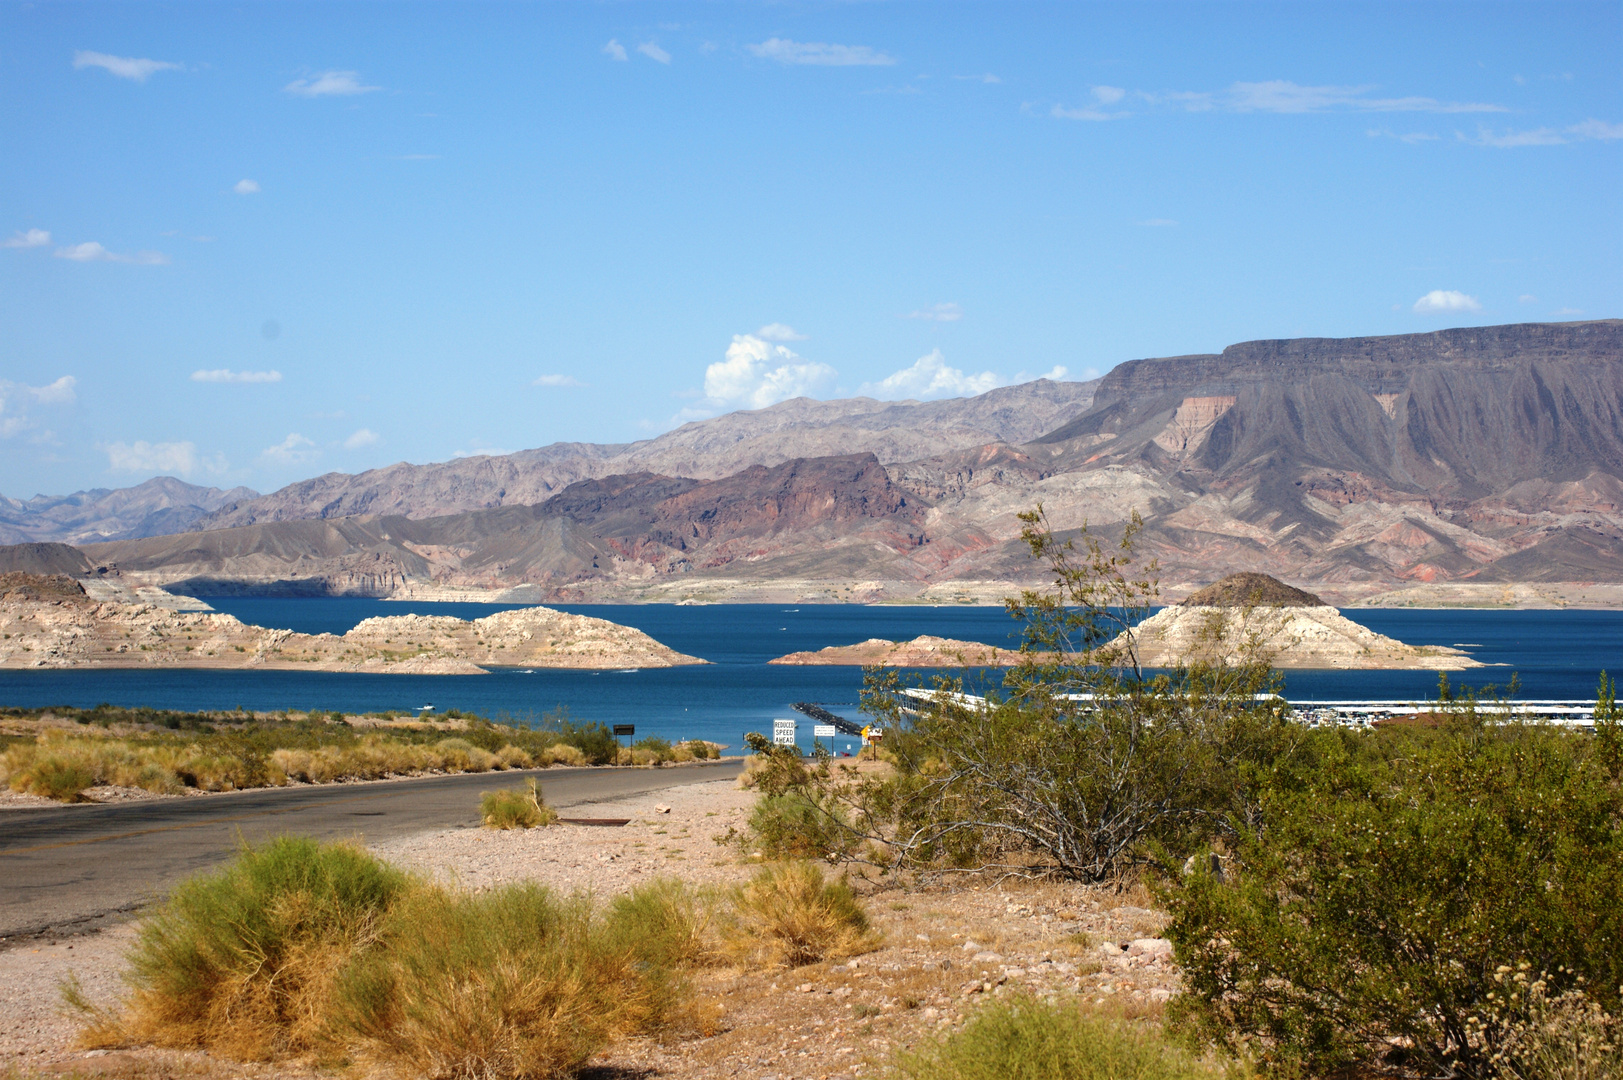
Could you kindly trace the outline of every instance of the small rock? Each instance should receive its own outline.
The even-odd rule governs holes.
[[[976,953],[972,958],[975,962],[984,963],[994,963],[1002,961],[1004,959],[1002,955],[993,951],[988,950]]]
[[[1171,955],[1173,947],[1171,942],[1165,939],[1157,938],[1139,938],[1129,943],[1127,951],[1130,956],[1152,956]]]
[[[972,939],[965,941],[961,947],[963,951],[973,953],[982,951],[985,947]]]
[[[930,940],[928,936],[922,933],[915,935],[915,940],[923,942],[927,942]]]
[[[922,1012],[923,1017],[927,1019],[934,1019],[940,1016],[939,1010],[933,1007],[927,1007]]]
[[[671,807],[660,804],[661,805],[656,805],[654,809],[657,814],[669,814],[671,811]]]
[[[1172,996],[1172,991],[1164,988],[1154,988],[1149,991],[1149,999],[1153,1002],[1162,1003],[1168,1001]]]
[[[809,993],[813,991],[813,986],[810,982],[800,984],[796,989],[798,992],[805,993]]]

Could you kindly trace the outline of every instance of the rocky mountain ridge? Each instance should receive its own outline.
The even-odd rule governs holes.
[[[23,501],[0,496],[0,543],[11,545],[35,542],[82,543],[183,532],[220,507],[258,498],[258,492],[242,487],[226,490],[189,484],[173,477],[158,477],[130,488],[85,490],[66,496],[37,496]]]

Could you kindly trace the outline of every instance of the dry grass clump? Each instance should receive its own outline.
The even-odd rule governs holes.
[[[531,777],[524,788],[482,792],[480,808],[482,822],[485,827],[500,830],[545,826],[554,823],[558,816],[556,811],[546,805],[537,782]]]
[[[895,1055],[887,1071],[891,1080],[1218,1080],[1249,1075],[1240,1065],[1224,1066],[1196,1059],[1166,1039],[1159,1030],[1082,1014],[1075,1004],[1045,1004],[1025,998],[982,1006],[962,1029]]]
[[[376,938],[384,912],[412,886],[409,877],[348,844],[321,844],[306,838],[283,837],[244,851],[232,865],[183,883],[160,910],[145,921],[129,959],[131,994],[121,1019],[104,1018],[91,1034],[103,1042],[131,1040],[176,1048],[207,1048],[242,1060],[265,1060],[311,1049],[323,1040],[326,1007],[336,976],[348,960]]]
[[[793,967],[870,951],[877,946],[877,937],[846,878],[827,881],[821,869],[809,862],[786,862],[763,867],[750,881],[733,891],[727,939],[729,951],[743,963],[773,967]]]
[[[132,992],[116,1013],[95,1011],[70,987],[68,1001],[93,1014],[84,1040],[93,1045],[140,1043],[207,1050],[236,1059],[275,1061],[295,1056],[410,1075],[512,1080],[569,1075],[618,1035],[668,1028],[678,1019],[703,1017],[705,1006],[687,993],[682,971],[713,956],[706,900],[674,882],[655,881],[598,912],[585,895],[563,898],[530,883],[472,894],[414,879],[350,845],[282,838],[244,852],[227,868],[188,880],[141,928],[126,977]]]
[[[174,794],[189,786],[207,790],[229,790],[264,783],[263,770],[254,763],[235,756],[210,753],[197,746],[140,746],[124,740],[74,736],[51,732],[30,743],[17,743],[0,755],[0,776],[13,790],[36,794],[66,802],[80,801],[84,789],[105,784],[140,788],[162,794]]]
[[[639,1029],[663,1004],[654,998],[664,985],[646,977],[635,955],[595,920],[585,899],[560,900],[538,886],[524,883],[477,895],[430,887],[410,894],[393,911],[377,947],[346,971],[334,994],[335,1026],[351,1037],[353,1053],[361,1060],[415,1074],[439,1077],[548,1077],[575,1071],[615,1035]]]
[[[546,749],[546,763],[557,764],[575,767],[582,767],[588,764],[586,754],[578,747],[565,743],[557,743]]]

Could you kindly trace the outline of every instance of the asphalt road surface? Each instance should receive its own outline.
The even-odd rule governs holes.
[[[541,773],[466,774],[380,782],[263,789],[181,799],[0,811],[0,949],[21,940],[93,931],[153,900],[185,876],[228,859],[244,841],[252,843],[283,833],[379,841],[450,826],[477,827],[479,792],[521,784],[523,776],[541,776],[546,802],[569,816],[592,817],[589,804],[634,794],[737,776],[742,764],[736,761],[653,769],[551,769]]]

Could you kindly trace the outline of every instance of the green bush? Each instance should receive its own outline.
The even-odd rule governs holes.
[[[607,910],[607,930],[653,969],[674,969],[709,964],[717,958],[717,944],[713,938],[710,899],[675,879],[658,879],[612,899]]]
[[[1189,990],[1176,1007],[1186,1025],[1218,1043],[1251,1046],[1267,1060],[1317,1074],[1344,1067],[1380,1067],[1471,1078],[1496,1076],[1495,1056],[1511,1028],[1527,1019],[1501,1001],[1503,971],[1543,972],[1552,996],[1583,985],[1602,1008],[1616,1015],[1623,968],[1623,797],[1587,735],[1540,726],[1496,722],[1471,707],[1450,718],[1442,730],[1302,731],[1298,753],[1280,759],[1259,807],[1259,826],[1236,830],[1225,875],[1193,874],[1169,885],[1164,896],[1174,917],[1168,929]]]
[[[129,982],[132,989],[125,1029],[132,1038],[165,1046],[216,1050],[233,1057],[260,1060],[310,1049],[321,1040],[324,1007],[333,979],[355,951],[375,934],[385,911],[408,889],[411,879],[354,846],[320,843],[307,838],[283,837],[244,851],[230,866],[185,881],[162,907],[142,924],[130,961]]]
[[[799,791],[776,796],[761,796],[752,808],[742,840],[745,847],[770,859],[819,859],[834,854],[848,852],[856,842],[851,831],[844,827],[837,810],[822,809]]]
[[[411,1074],[441,1077],[547,1077],[569,1074],[583,1065],[615,1035],[641,1028],[671,1003],[655,998],[670,984],[647,977],[634,952],[596,926],[585,898],[562,900],[527,882],[473,895],[436,888],[416,890],[393,909],[377,947],[346,969],[333,996],[333,1028],[361,1059]]]
[[[1074,1004],[1043,1004],[1026,998],[981,1006],[962,1029],[896,1055],[887,1073],[895,1080],[1215,1080],[1230,1075],[1242,1075],[1238,1069],[1228,1069],[1195,1060],[1154,1029],[1083,1015]]]
[[[82,761],[57,754],[44,754],[31,761],[24,767],[11,771],[10,782],[13,789],[65,802],[80,801],[83,790],[96,785],[97,778],[91,768]]]

